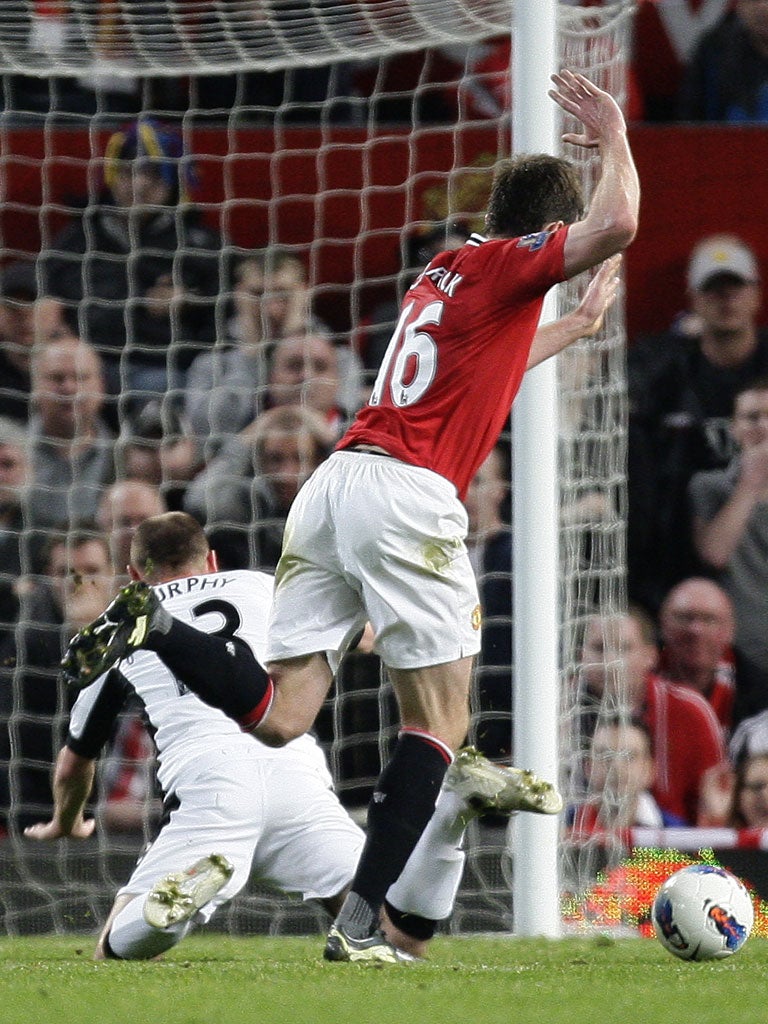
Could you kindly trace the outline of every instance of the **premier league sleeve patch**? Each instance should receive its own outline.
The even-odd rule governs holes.
[[[521,237],[517,243],[517,248],[529,248],[530,252],[535,252],[541,249],[549,236],[549,232],[545,231],[535,232]]]

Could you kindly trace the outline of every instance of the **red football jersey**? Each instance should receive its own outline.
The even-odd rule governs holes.
[[[736,689],[735,668],[732,655],[728,653],[716,665],[709,691],[705,698],[712,707],[727,736],[732,728]],[[666,652],[662,648],[657,674],[672,683],[679,685],[689,685],[685,681],[676,678],[671,670]]]
[[[649,676],[644,720],[652,735],[656,773],[653,795],[664,810],[681,818],[691,825],[696,825],[702,776],[706,770],[722,763],[726,757],[722,729],[711,707],[704,698],[690,687],[675,685],[653,674]]]
[[[564,227],[552,233],[543,232],[515,239],[488,239],[475,233],[460,249],[438,254],[405,294],[398,323],[385,354],[368,404],[362,408],[337,447],[341,449],[360,443],[378,445],[405,462],[427,468],[451,480],[462,499],[476,471],[500,436],[523,377],[546,291],[564,279],[563,249],[568,228]]]

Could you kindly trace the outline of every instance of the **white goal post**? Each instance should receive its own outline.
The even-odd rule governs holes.
[[[353,351],[370,382],[375,334],[393,324],[392,304],[435,233],[479,226],[495,162],[521,146],[522,133],[540,114],[526,107],[520,61],[508,70],[513,17],[544,12],[545,0],[250,0],[211,3],[207,0],[5,0],[0,24],[0,269],[28,260],[42,289],[44,260],[54,253],[62,228],[97,207],[103,190],[106,141],[141,113],[173,128],[182,143],[188,184],[204,225],[220,238],[213,256],[219,288],[207,298],[219,346],[232,319],[232,260],[253,253],[285,252],[303,265],[313,309],[341,352]],[[536,719],[538,695],[525,713],[518,699],[516,748],[546,775],[555,767],[567,799],[575,798],[581,758],[571,698],[585,616],[624,609],[625,316],[619,299],[599,336],[562,354],[543,374],[557,436],[549,454],[554,520],[546,554],[541,540],[521,531],[522,543],[549,559],[550,614],[547,729],[559,738],[559,755],[526,745],[518,731]],[[24,802],[21,779],[28,768],[47,770],[39,749],[25,754],[22,741],[27,725],[50,726],[49,761],[61,742],[69,698],[57,686],[53,662],[41,672],[52,697],[45,710],[28,706],[20,665],[0,665],[3,729],[10,739],[0,751],[0,771],[7,771],[11,821],[0,848],[5,933],[95,929],[153,824],[153,793],[141,785],[148,766],[106,759],[100,771],[100,798],[125,768],[145,811],[129,830],[100,829],[93,841],[34,848],[21,837],[14,815]],[[587,888],[598,860],[620,856],[621,849],[570,851],[564,868],[557,826],[546,822],[547,870],[532,882],[532,851],[541,841],[538,826],[511,851],[505,827],[474,822],[469,831],[467,870],[450,931],[557,932],[561,880],[571,892]],[[355,811],[363,806],[396,727],[388,685],[379,686],[377,662],[361,658],[340,680],[337,700],[325,709],[320,725],[342,798]],[[580,70],[624,101],[633,1],[592,6],[554,2],[552,62]],[[317,929],[321,916],[255,888],[222,913],[217,927],[276,934]],[[180,315],[172,313],[167,390],[158,394],[161,423],[168,427],[182,399],[188,360],[176,376],[179,351],[202,352],[209,341],[188,342]],[[114,431],[123,430],[134,393],[122,358],[111,412]],[[542,684],[535,664],[515,673],[511,663],[501,666],[510,693],[524,683],[529,692]],[[91,321],[82,302],[70,301],[66,311],[71,325],[86,337]],[[579,279],[558,289],[557,309],[572,309],[585,282]],[[587,196],[595,181],[594,156],[568,151],[581,169]],[[519,504],[528,488],[521,464],[515,466],[515,529],[524,530]],[[516,639],[537,629],[541,613],[533,609],[514,629]],[[180,483],[166,464],[160,486],[175,501]],[[142,350],[127,325],[126,352]],[[499,715],[480,709],[476,729]],[[255,523],[242,524],[252,554]],[[139,282],[129,272],[129,309]],[[543,895],[547,903],[545,921],[534,919]],[[108,352],[110,338],[87,338]],[[24,565],[27,582],[41,569]],[[182,276],[182,251],[171,274]],[[539,102],[553,106],[538,83]],[[512,732],[512,706],[502,716]],[[530,136],[530,148],[551,148]],[[511,588],[512,566],[501,575]]]
[[[559,639],[558,583],[560,563],[559,552],[557,454],[558,445],[556,361],[549,360],[526,375],[512,414],[513,490],[513,565],[514,660],[513,749],[516,763],[533,769],[544,778],[558,777]],[[541,3],[519,0],[515,5],[513,27],[513,150],[520,153],[535,152],[558,153],[559,147],[555,107],[546,95],[557,67],[557,4],[552,0]],[[558,821],[523,814],[510,827],[514,865],[513,884],[514,929],[517,935],[560,936],[560,921],[557,848]],[[556,298],[550,293],[545,301],[541,322],[556,320]]]

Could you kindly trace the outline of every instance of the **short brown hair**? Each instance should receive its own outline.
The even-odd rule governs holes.
[[[545,154],[521,156],[502,162],[496,172],[487,208],[486,227],[489,234],[512,238],[539,232],[548,224],[559,221],[571,224],[584,214],[584,200],[581,184],[573,165],[566,160]]]
[[[170,572],[176,572],[205,560],[210,549],[202,526],[190,514],[174,511],[150,517],[138,526],[131,542],[131,564],[143,575],[149,578]]]

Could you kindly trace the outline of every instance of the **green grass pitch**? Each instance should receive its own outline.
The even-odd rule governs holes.
[[[377,967],[324,963],[320,958],[322,938],[233,938],[211,934],[191,937],[157,963],[92,962],[92,937],[43,937],[0,940],[0,1023],[7,1024],[295,1024],[602,1024],[720,1024],[729,1020],[751,1024],[768,1021],[768,940],[752,938],[736,956],[720,962],[690,964],[674,959],[653,940],[567,939],[558,941],[493,938],[439,938],[434,942],[429,962],[415,966]]]

